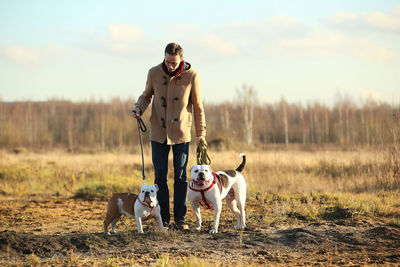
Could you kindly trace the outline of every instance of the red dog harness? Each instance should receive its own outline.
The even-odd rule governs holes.
[[[158,204],[158,202],[156,206],[152,207],[146,203],[141,201],[139,197],[137,197],[137,199],[142,205],[146,207],[151,208],[150,214],[147,216],[151,216],[156,208],[157,208]]]
[[[215,185],[217,181],[217,177],[221,184],[222,185],[219,175],[218,175],[214,172],[212,172],[212,173],[214,177],[213,181],[209,187],[204,189],[197,189],[193,188],[189,183],[189,188],[194,191],[199,192],[201,193],[202,199],[205,204],[208,210],[209,209],[213,209],[213,206],[207,201],[205,197],[204,192],[209,190],[210,189]],[[221,187],[221,194],[222,192],[222,186]]]

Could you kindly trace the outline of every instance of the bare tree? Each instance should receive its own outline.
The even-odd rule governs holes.
[[[249,145],[253,144],[253,133],[254,113],[254,109],[257,104],[257,94],[253,87],[248,86],[243,84],[241,89],[236,90],[237,94],[237,98],[238,106],[240,107],[241,111],[240,111],[243,115],[243,127],[245,139],[247,144]]]
[[[288,106],[287,102],[283,99],[280,101],[280,105],[282,110],[282,120],[284,127],[284,129],[285,143],[287,147],[289,144],[289,138],[288,127],[288,123],[287,106]]]

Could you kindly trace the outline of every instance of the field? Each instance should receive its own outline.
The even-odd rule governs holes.
[[[136,234],[136,224],[132,219],[124,218],[117,225],[118,233],[110,236],[103,235],[102,226],[107,200],[113,192],[138,192],[142,183],[140,154],[119,152],[111,153],[76,154],[61,152],[33,153],[27,152],[16,153],[0,152],[0,266],[48,265],[53,266],[194,266],[321,265],[400,265],[400,181],[398,164],[387,150],[363,149],[344,151],[331,149],[304,151],[292,148],[285,150],[210,152],[213,170],[236,168],[240,163],[239,152],[246,152],[247,164],[243,173],[248,184],[247,213],[247,229],[243,231],[233,231],[234,218],[224,203],[219,234],[213,235],[207,234],[212,222],[213,212],[202,209],[204,225],[200,232],[171,230],[165,233],[158,232],[153,221],[144,222],[145,235]],[[145,156],[147,184],[152,183],[153,175],[148,150]],[[187,220],[190,226],[194,226],[194,214],[189,206]],[[193,148],[189,166],[195,162]],[[169,173],[170,191],[173,178]]]

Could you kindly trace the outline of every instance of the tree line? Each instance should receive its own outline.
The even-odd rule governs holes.
[[[397,142],[400,117],[400,107],[385,103],[369,100],[360,105],[349,99],[341,96],[332,107],[316,102],[305,105],[297,103],[289,103],[283,99],[275,103],[259,103],[254,88],[243,86],[237,93],[237,99],[216,104],[204,103],[207,125],[207,141],[212,144],[216,142],[226,146],[237,143],[260,147],[272,144],[290,144],[317,145],[331,144],[340,146],[361,145],[382,145]],[[115,98],[108,101],[93,101],[75,102],[53,99],[42,102],[8,102],[0,101],[0,147],[8,149],[25,148],[37,150],[59,148],[75,151],[89,148],[107,150],[133,147],[138,145],[137,124],[130,114],[136,100]],[[149,112],[145,112],[144,122],[148,124]],[[146,134],[142,137],[146,143],[150,135]]]

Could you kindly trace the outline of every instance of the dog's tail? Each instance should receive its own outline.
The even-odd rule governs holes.
[[[240,153],[242,154],[238,155],[242,157],[242,162],[236,169],[236,171],[241,172],[242,172],[245,166],[246,162],[246,157],[244,153]]]

